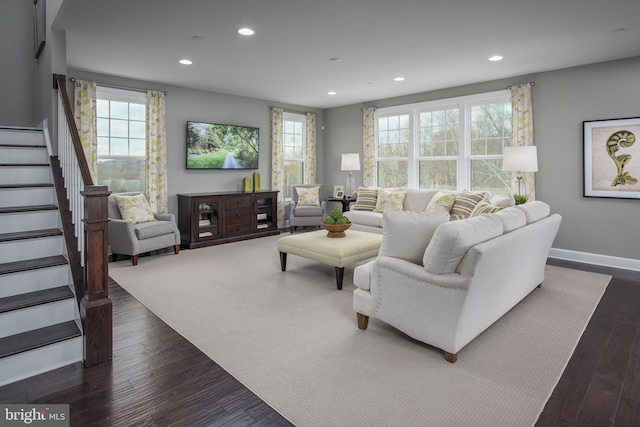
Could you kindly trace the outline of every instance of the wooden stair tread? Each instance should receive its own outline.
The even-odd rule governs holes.
[[[32,212],[35,211],[52,210],[56,210],[59,208],[55,205],[51,204],[44,205],[36,205],[26,206],[6,207],[0,208],[0,214],[7,213]]]
[[[11,144],[3,143],[5,144],[0,144],[0,148],[27,148],[34,149],[32,148],[41,149],[46,149],[46,145],[28,144]]]
[[[73,338],[80,337],[81,333],[78,327],[74,321],[68,321],[62,323],[17,334],[2,338],[0,338],[0,358],[17,354]]]
[[[56,228],[49,229],[26,231],[0,234],[0,242],[4,242],[11,241],[31,239],[45,237],[58,236],[63,234],[61,230]]]
[[[0,264],[0,274],[7,274],[43,268],[65,265],[68,263],[67,259],[61,255],[52,256],[11,262]]]
[[[49,167],[49,163],[0,163],[0,167]]]
[[[59,286],[61,287],[52,288],[21,294],[3,298],[0,298],[0,313],[4,313],[16,310],[35,306],[57,301],[73,298],[74,294],[68,286]]]
[[[0,185],[0,189],[26,188],[52,187],[55,185],[52,183],[16,183],[14,184],[6,184]]]

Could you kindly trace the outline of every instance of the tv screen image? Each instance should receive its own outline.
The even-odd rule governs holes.
[[[259,128],[242,126],[187,121],[187,169],[258,169],[259,141]]]

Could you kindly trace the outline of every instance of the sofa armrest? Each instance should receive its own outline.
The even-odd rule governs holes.
[[[414,263],[397,258],[386,256],[379,256],[376,260],[375,270],[388,269],[408,278],[424,284],[425,286],[432,285],[445,288],[462,289],[468,289],[470,282],[470,277],[462,275],[458,273],[436,274],[431,273],[422,266]],[[394,283],[393,286],[401,286],[401,283]],[[374,271],[371,276],[376,278],[376,272]]]
[[[166,213],[164,214],[154,214],[154,217],[159,221],[167,221],[171,222],[175,224],[175,215],[170,213]]]
[[[109,244],[110,244],[112,253],[127,255],[131,255],[137,253],[137,244],[138,240],[135,232],[134,225],[131,221],[119,219],[114,219],[110,219],[108,224]]]

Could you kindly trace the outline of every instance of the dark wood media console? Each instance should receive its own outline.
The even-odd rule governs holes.
[[[181,235],[181,247],[190,249],[248,239],[279,234],[277,223],[277,191],[261,191],[252,193],[230,192],[178,194],[178,224]]]

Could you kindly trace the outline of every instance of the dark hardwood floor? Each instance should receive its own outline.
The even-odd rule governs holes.
[[[71,426],[287,426],[291,424],[186,340],[174,331],[132,297],[115,282],[110,282],[110,289],[114,311],[114,360],[91,368],[85,368],[79,363],[8,385],[0,388],[0,403],[70,403]],[[611,274],[615,277],[608,287],[554,392],[535,426],[640,426],[640,273],[552,260],[551,264]]]

